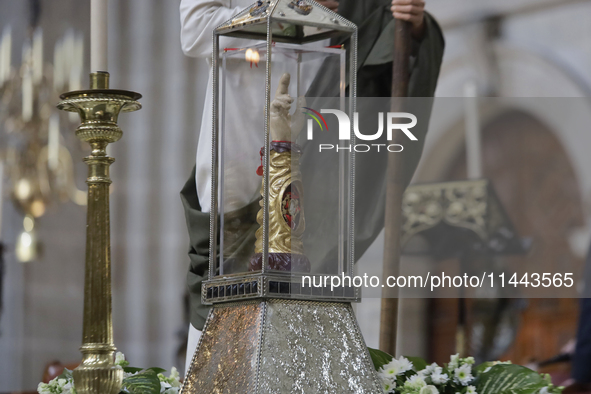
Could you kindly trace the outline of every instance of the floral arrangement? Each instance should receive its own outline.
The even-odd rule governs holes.
[[[129,367],[129,362],[125,360],[124,354],[118,351],[115,358],[115,364],[121,366],[124,372],[124,376],[121,394],[178,394],[181,385],[177,369],[173,367],[168,377],[164,375],[165,370],[160,368],[149,368],[145,369],[132,367]],[[72,371],[65,369],[61,375],[55,378],[48,383],[39,383],[37,390],[39,394],[76,394],[72,373]]]
[[[552,386],[549,375],[540,374],[528,368],[506,362],[489,362],[476,366],[473,357],[462,358],[457,354],[451,356],[449,363],[440,366],[435,363],[428,365],[422,358],[408,357],[394,358],[390,355],[375,349],[369,349],[375,367],[382,382],[384,393],[389,394],[542,394],[560,394],[564,388]]]

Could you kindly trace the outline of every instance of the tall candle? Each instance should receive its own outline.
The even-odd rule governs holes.
[[[32,49],[29,44],[25,43],[22,50],[22,61],[25,65],[22,80],[22,118],[25,123],[31,120],[33,115],[34,95],[33,75],[30,62]]]
[[[81,68],[77,66],[73,66],[71,69],[69,77],[69,89],[72,90],[80,90],[81,88],[81,78],[82,70]]]
[[[58,166],[59,162],[59,149],[60,145],[59,138],[60,137],[59,130],[59,115],[56,113],[51,116],[49,121],[48,130],[48,167],[52,170],[56,170]]]
[[[62,40],[58,40],[55,44],[54,49],[53,72],[53,81],[54,89],[59,92],[62,89],[64,81],[63,75],[63,49]]]
[[[108,33],[107,29],[108,25],[107,20],[107,10],[108,0],[91,0],[91,73],[102,71],[107,72],[107,49]]]
[[[11,57],[12,45],[12,39],[11,28],[10,26],[6,26],[3,31],[2,37],[2,41],[0,45],[0,85],[10,78]]]
[[[10,79],[11,67],[12,44],[12,33],[11,28],[9,25],[7,28],[6,53],[6,59],[5,76],[5,80]]]
[[[33,39],[32,52],[33,81],[36,85],[41,82],[43,75],[43,33],[41,28],[36,28]]]
[[[74,54],[73,58],[76,66],[82,69],[84,65],[84,38],[82,34],[78,34],[75,39],[74,46]]]
[[[464,87],[465,105],[465,123],[466,141],[467,175],[468,179],[477,179],[482,178],[483,174],[482,165],[482,153],[481,138],[480,121],[477,94],[477,84],[472,80],[465,83]]]
[[[65,80],[66,80],[72,66],[75,47],[75,38],[73,29],[68,29],[64,37],[63,42],[64,66],[64,70]]]
[[[25,70],[23,77],[22,86],[22,118],[25,123],[31,120],[33,116],[34,96],[34,89],[32,73],[30,70]]]
[[[69,90],[77,90],[81,89],[82,82],[83,60],[83,37],[79,35],[74,39],[72,39],[72,52],[70,69],[69,82]]]

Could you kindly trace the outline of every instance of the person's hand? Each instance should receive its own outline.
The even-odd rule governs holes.
[[[424,10],[425,4],[424,0],[392,0],[391,10],[395,19],[411,22],[412,27],[411,31],[414,38],[421,39],[424,33]]]
[[[338,9],[339,2],[335,0],[317,0],[317,2],[327,8],[337,13]]]

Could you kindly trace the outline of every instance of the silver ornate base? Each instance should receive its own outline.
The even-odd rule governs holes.
[[[273,394],[295,393],[310,394],[329,393],[350,394],[383,393],[350,303],[320,302],[278,299],[267,299],[215,305],[209,315],[204,331],[181,390],[181,394],[194,394],[219,393],[238,394],[242,393]]]

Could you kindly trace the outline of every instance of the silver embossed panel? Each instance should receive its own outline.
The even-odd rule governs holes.
[[[204,393],[229,394],[248,393],[255,392],[256,366],[262,314],[264,303],[245,303],[214,307],[208,318],[204,331],[188,372],[182,390],[182,394],[199,394]]]
[[[203,335],[182,388],[182,394],[251,394],[376,394],[382,391],[350,304],[344,303],[271,299],[258,302],[241,302],[216,305],[209,315]]]
[[[362,338],[350,304],[346,303],[306,302],[270,300],[267,304],[261,351],[259,383],[259,393],[271,394],[298,393],[304,394],[337,393],[341,394],[350,393],[360,394],[383,392],[379,384],[365,344]]]

